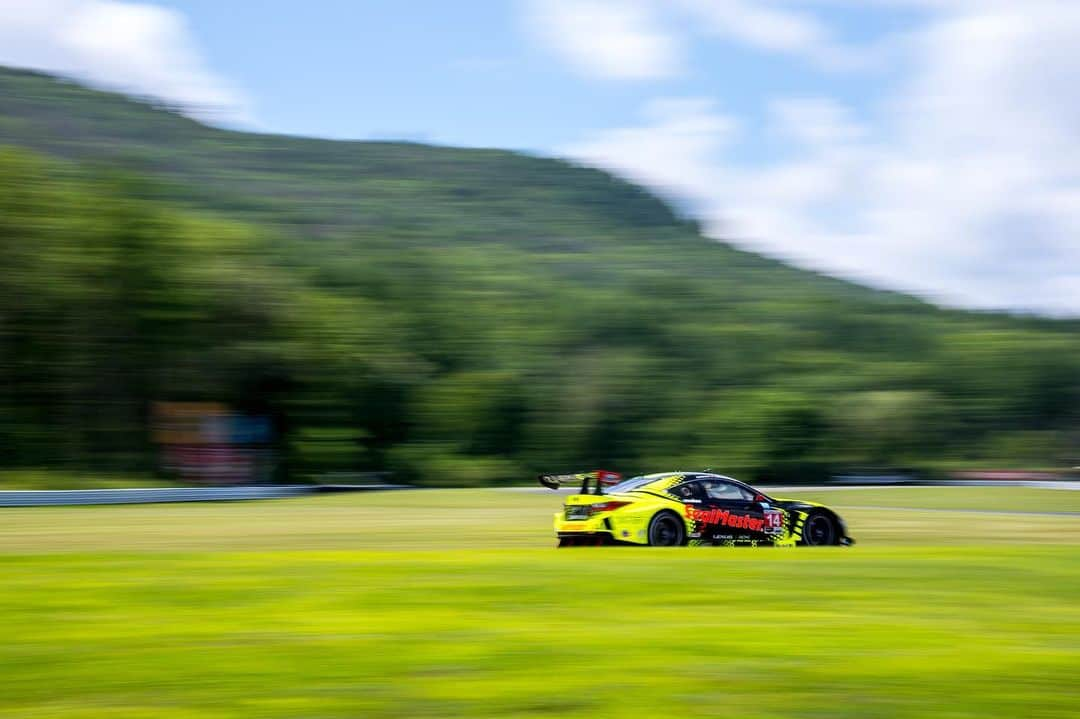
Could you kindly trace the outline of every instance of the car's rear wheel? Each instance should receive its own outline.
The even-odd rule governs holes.
[[[830,516],[823,512],[811,512],[804,521],[802,545],[811,546],[824,546],[837,544],[839,537],[836,524]]]
[[[663,511],[654,516],[650,522],[648,530],[649,546],[681,546],[685,540],[685,525],[682,519],[674,513],[669,511]]]

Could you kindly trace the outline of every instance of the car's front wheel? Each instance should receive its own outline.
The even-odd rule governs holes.
[[[802,544],[806,546],[824,546],[837,544],[839,540],[839,534],[836,524],[830,516],[823,512],[811,512],[804,521]]]
[[[648,530],[649,546],[681,546],[685,540],[685,525],[682,519],[673,512],[664,511],[655,515],[650,522]]]

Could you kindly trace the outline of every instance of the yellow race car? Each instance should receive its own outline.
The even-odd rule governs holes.
[[[554,489],[573,483],[581,483],[579,492],[568,496],[563,510],[554,515],[554,529],[560,546],[620,544],[659,546],[708,545],[731,546],[814,546],[854,544],[843,521],[835,511],[817,503],[772,497],[738,480],[707,472],[669,472],[639,476],[624,480],[615,472],[599,471],[566,475],[541,475],[538,479],[542,485]]]

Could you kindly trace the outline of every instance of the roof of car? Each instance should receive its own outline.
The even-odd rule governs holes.
[[[670,480],[666,486],[674,486],[684,482],[705,479],[720,479],[735,482],[739,484],[745,484],[728,476],[707,472],[663,472],[648,475],[644,475],[644,479],[648,480],[650,484],[656,482],[660,482],[664,480]]]

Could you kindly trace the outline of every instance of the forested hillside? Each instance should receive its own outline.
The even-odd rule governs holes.
[[[162,108],[28,72],[0,69],[0,463],[12,467],[53,466],[138,471],[159,466],[148,417],[154,402],[216,402],[273,419],[281,477],[310,478],[332,473],[390,469],[400,478],[435,484],[521,482],[539,470],[713,468],[748,478],[812,479],[830,471],[869,466],[1070,466],[1080,460],[1080,323],[941,310],[906,296],[869,289],[793,268],[701,237],[692,223],[646,192],[599,171],[503,151],[442,148],[403,143],[340,142],[240,133],[206,127]]]

